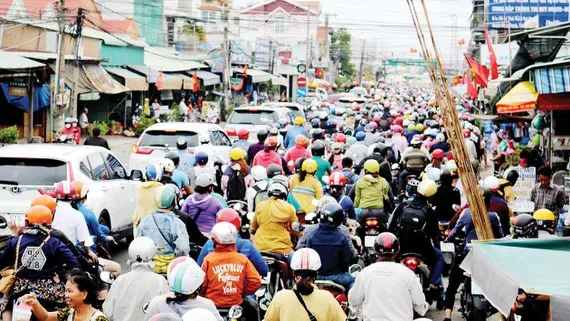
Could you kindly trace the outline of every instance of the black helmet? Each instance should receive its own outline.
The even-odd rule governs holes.
[[[513,230],[513,236],[516,238],[536,238],[538,235],[538,227],[537,222],[532,215],[528,214],[520,214],[515,217],[512,224]]]
[[[384,232],[379,234],[376,238],[374,242],[374,246],[375,252],[379,255],[394,255],[398,253],[400,249],[400,244],[398,238],[393,234],[389,232]]]
[[[263,128],[261,128],[257,133],[257,135],[258,141],[263,142],[267,139],[268,135],[268,133],[267,129]]]
[[[341,225],[344,221],[344,212],[342,208],[339,204],[330,203],[325,205],[322,209],[320,214],[321,218],[321,222],[326,222],[331,224],[337,227]]]
[[[296,172],[298,173],[301,169],[302,165],[302,163],[308,158],[302,157],[296,160],[294,165],[295,171]]]
[[[176,145],[178,150],[186,150],[188,147],[187,140],[184,138],[181,137],[177,139]]]
[[[519,177],[519,173],[516,170],[512,169],[506,173],[505,178],[510,184],[514,186],[516,183]]]
[[[267,168],[267,177],[270,178],[271,178],[277,175],[283,175],[283,171],[281,166],[276,164],[270,164]]]
[[[488,209],[490,205],[492,193],[491,192],[488,188],[484,187],[480,187],[483,193],[483,198],[486,208]]]
[[[312,144],[311,148],[311,152],[313,156],[324,156],[325,152],[325,145],[320,141],[316,141]]]
[[[172,160],[175,166],[178,166],[180,162],[180,158],[178,153],[176,152],[171,152],[173,151],[169,152],[165,155],[165,158]]]
[[[317,128],[313,130],[311,135],[313,139],[318,140],[318,139],[322,139],[324,136],[324,131],[322,129],[318,128]]]
[[[311,124],[312,128],[319,128],[320,126],[320,120],[318,118],[314,118],[313,120],[312,118]]]
[[[441,172],[440,177],[440,185],[445,186],[451,186],[452,184],[453,178],[450,170],[446,167],[444,167]]]

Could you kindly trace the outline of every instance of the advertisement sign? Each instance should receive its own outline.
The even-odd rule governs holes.
[[[224,69],[224,61],[222,53],[223,52],[218,50],[211,54],[210,59],[212,61],[211,72],[216,73],[223,73]]]
[[[22,96],[27,97],[28,95],[28,88],[27,79],[21,78],[13,78],[13,79],[9,81],[8,94],[12,96]]]
[[[514,202],[509,203],[514,213],[530,213],[534,212],[534,203],[530,201],[531,192],[535,184],[536,178],[536,168],[532,167],[524,168],[516,167],[515,170],[519,173],[519,177],[516,183],[513,187],[513,191],[516,197]]]
[[[488,0],[488,28],[492,29],[505,28],[511,28],[515,29],[524,28],[533,28],[542,27],[563,22],[567,22],[569,18],[568,9],[569,11],[569,0]]]
[[[270,58],[270,44],[269,40],[260,39],[256,39],[255,58],[255,65],[258,69],[265,70],[269,70]]]
[[[247,43],[245,40],[231,40],[231,64],[251,64],[252,62],[249,57],[253,54],[247,45]]]
[[[510,43],[502,44],[493,44],[493,49],[495,53],[497,60],[497,64],[500,66],[508,66],[513,58],[516,54],[519,48],[518,44],[515,41]],[[481,63],[488,66],[490,63],[488,47],[485,45],[480,47],[481,53]]]

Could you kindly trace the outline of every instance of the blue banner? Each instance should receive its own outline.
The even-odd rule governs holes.
[[[25,112],[29,112],[29,96],[16,96],[10,95],[9,90],[9,82],[0,82],[2,92],[7,103]],[[34,91],[34,112],[50,106],[50,91],[49,84],[45,84],[42,86],[35,86]]]
[[[494,29],[509,28],[513,29],[542,27],[569,21],[570,0],[488,0],[488,29]]]

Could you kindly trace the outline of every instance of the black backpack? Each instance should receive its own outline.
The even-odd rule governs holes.
[[[227,186],[227,201],[234,200],[244,200],[246,193],[246,187],[245,180],[243,176],[240,171],[231,170],[233,171],[229,178]]]
[[[425,227],[428,213],[425,207],[415,202],[408,202],[408,204],[403,207],[402,212],[397,224],[399,232],[407,233],[412,232],[423,231]]]
[[[265,189],[263,189],[257,185],[254,185],[253,188],[256,193],[253,203],[253,209],[250,209],[250,211],[255,211],[256,206],[260,203],[269,199],[268,190],[269,183],[268,182]]]

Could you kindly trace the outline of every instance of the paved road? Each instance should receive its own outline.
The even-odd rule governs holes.
[[[136,143],[136,138],[117,136],[109,136],[105,137],[108,141],[112,151],[126,167],[128,166],[131,149],[132,144]],[[127,250],[128,246],[124,240],[118,243],[120,244],[113,250],[113,259],[121,264],[123,272],[126,272],[130,270],[128,263],[127,265],[128,255]],[[427,317],[432,319],[435,321],[442,321],[444,317],[443,311],[437,311],[434,306],[433,306],[426,316]],[[490,162],[488,167],[482,171],[482,176],[485,177],[492,174],[492,162]],[[458,313],[454,313],[453,321],[457,321],[464,320]],[[494,316],[488,320],[496,321],[500,320],[498,316]],[[459,307],[459,301],[456,299],[455,310],[456,312]],[[445,278],[444,283],[447,284],[447,278]]]

